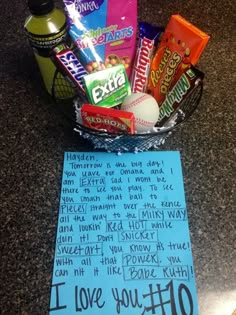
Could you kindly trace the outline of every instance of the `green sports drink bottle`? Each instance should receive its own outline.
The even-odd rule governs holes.
[[[53,0],[27,0],[28,7],[31,14],[26,19],[24,27],[34,52],[35,57],[46,88],[48,93],[52,95],[53,83],[55,83],[55,74],[57,69],[51,58],[53,48],[61,44],[66,43],[68,44],[69,38],[67,31],[66,17],[62,9],[55,7]],[[55,89],[59,90],[62,86],[63,90],[62,98],[65,98],[73,96],[74,92],[69,83],[65,80],[61,73],[57,74],[57,79],[61,83],[54,87],[54,95],[60,95],[60,91],[56,91]]]

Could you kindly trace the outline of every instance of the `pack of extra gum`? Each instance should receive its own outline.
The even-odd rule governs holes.
[[[133,134],[135,129],[134,128],[134,117],[133,113],[115,109],[103,107],[97,107],[90,104],[84,104],[81,108],[81,117],[83,125],[90,128],[107,132],[114,133],[126,133]]]
[[[117,105],[121,104],[125,97],[131,94],[131,90],[130,85],[124,66],[121,64],[114,67],[90,74],[83,77],[84,83],[85,88],[87,93],[87,96],[91,104],[104,107],[113,107]]]

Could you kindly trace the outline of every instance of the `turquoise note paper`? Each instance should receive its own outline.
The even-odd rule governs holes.
[[[190,239],[180,156],[178,152],[151,152],[118,154],[94,152],[89,153],[81,152],[65,152],[56,242],[49,315],[113,315],[117,314],[126,315],[198,315],[197,298]]]

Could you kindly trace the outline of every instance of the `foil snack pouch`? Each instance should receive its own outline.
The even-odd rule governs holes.
[[[180,77],[187,69],[196,64],[202,53],[210,37],[205,33],[179,15],[172,15],[163,35],[159,46],[152,61],[148,81],[147,92],[151,94],[156,100],[160,107],[169,92]]]
[[[77,53],[80,61],[89,73],[111,67],[123,63],[129,77],[131,71],[132,63],[134,58],[136,46],[137,18],[137,0],[122,0],[118,1],[112,0],[96,0],[92,1],[80,0],[63,0],[68,19],[69,29],[69,33],[77,48]]]

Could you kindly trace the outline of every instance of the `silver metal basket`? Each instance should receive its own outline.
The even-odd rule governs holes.
[[[171,134],[173,130],[189,118],[197,107],[201,99],[203,87],[203,81],[199,80],[198,82],[189,94],[183,100],[176,111],[171,116],[168,122],[161,128],[154,128],[153,132],[140,134],[108,133],[104,131],[97,130],[86,127],[79,123],[76,117],[77,115],[74,100],[79,98],[76,91],[68,81],[68,83],[63,80],[60,72],[56,71],[54,78],[52,89],[52,94],[58,107],[61,111],[70,121],[72,126],[79,136],[91,142],[96,149],[102,149],[109,152],[135,152],[146,151],[152,148],[159,149]],[[83,99],[80,99],[81,105],[83,104]]]

